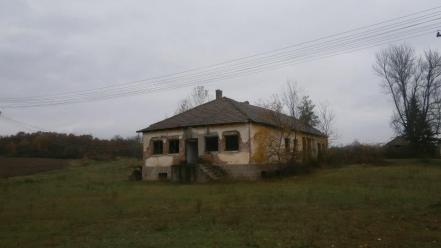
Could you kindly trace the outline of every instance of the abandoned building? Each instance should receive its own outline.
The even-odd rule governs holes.
[[[239,102],[226,97],[222,97],[222,91],[216,89],[216,99],[151,125],[144,129],[137,131],[143,134],[143,152],[144,162],[142,173],[144,180],[201,181],[223,178],[257,179],[265,172],[273,170],[276,164],[280,164],[281,160],[288,159],[282,154],[298,154],[295,159],[315,158],[327,148],[327,137],[315,128],[304,125],[294,118],[260,107],[251,105],[247,102]]]

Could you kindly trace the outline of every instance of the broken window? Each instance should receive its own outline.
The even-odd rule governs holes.
[[[169,154],[179,153],[179,139],[170,139],[169,142]]]
[[[239,136],[236,134],[232,134],[230,135],[225,135],[225,151],[238,151],[239,149]]]
[[[288,152],[290,151],[290,139],[289,138],[285,138],[284,142],[285,140],[285,151]]]
[[[206,137],[205,138],[205,148],[206,152],[209,152],[218,151],[218,146],[219,140],[218,136],[208,136]]]
[[[153,154],[163,154],[163,141],[161,140],[154,140],[153,143]]]

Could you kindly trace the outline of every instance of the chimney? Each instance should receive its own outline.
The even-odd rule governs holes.
[[[222,99],[222,90],[217,89],[216,92],[216,100],[218,100]]]

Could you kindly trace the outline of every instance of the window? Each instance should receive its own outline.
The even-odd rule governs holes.
[[[288,152],[290,151],[290,139],[289,138],[285,138],[284,140],[285,142],[285,151]]]
[[[225,150],[228,151],[238,151],[239,149],[239,136],[236,134],[232,135],[225,135]]]
[[[158,178],[161,180],[166,180],[168,177],[168,173],[164,172],[160,172],[159,174],[158,172]]]
[[[163,154],[163,141],[161,140],[157,140],[153,141],[153,154]]]
[[[294,143],[293,152],[297,152],[298,150],[298,140],[296,139],[294,139]]]
[[[218,151],[218,140],[219,140],[218,136],[209,136],[205,137],[205,151],[208,152]]]
[[[169,142],[169,149],[168,153],[170,154],[179,153],[179,139],[170,139]]]

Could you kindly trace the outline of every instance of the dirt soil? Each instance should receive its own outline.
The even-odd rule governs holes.
[[[0,178],[5,178],[17,176],[29,175],[41,172],[47,171],[64,168],[69,165],[69,160],[58,159],[38,158],[10,158],[0,157]]]

